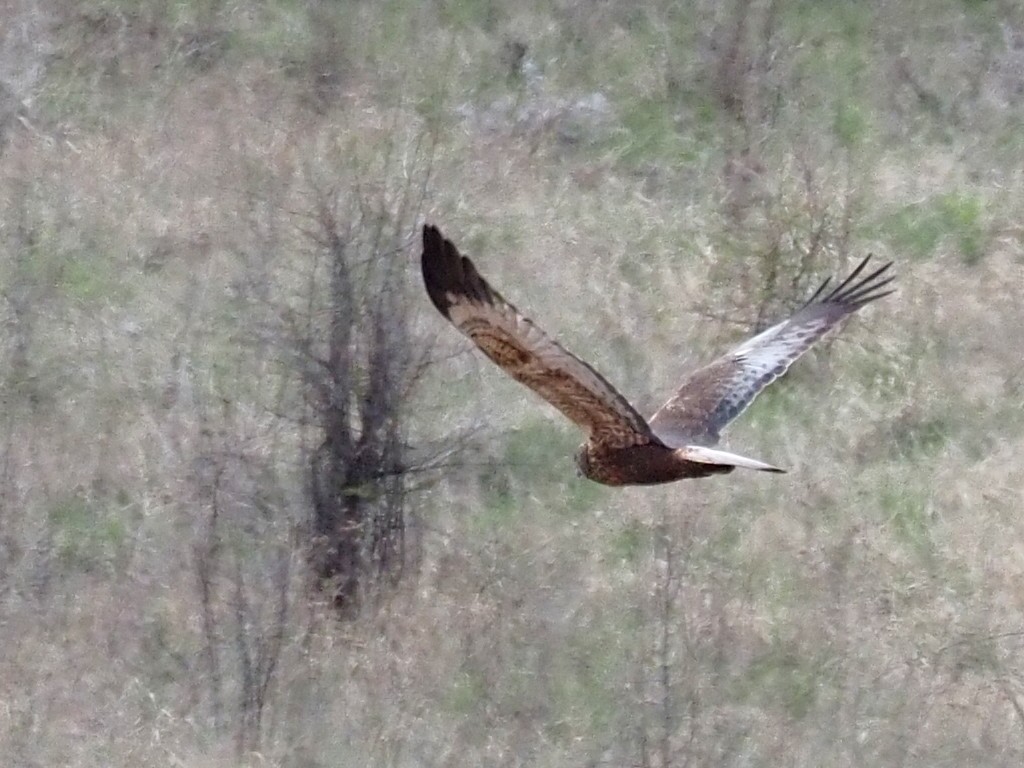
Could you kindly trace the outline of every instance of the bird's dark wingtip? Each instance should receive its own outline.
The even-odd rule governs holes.
[[[422,236],[424,251],[428,248],[437,248],[443,242],[443,238],[439,229],[434,225],[424,223],[422,230]]]
[[[894,266],[892,261],[886,262],[864,277],[860,277],[867,267],[874,255],[869,253],[848,276],[827,295],[818,300],[822,303],[846,305],[852,312],[868,303],[893,293],[896,289],[882,290],[896,279],[896,275],[889,270]],[[817,296],[822,292],[820,288],[815,295]]]
[[[429,296],[437,309],[450,320],[450,307],[461,300],[484,304],[490,304],[501,298],[481,277],[468,257],[462,256],[454,244],[444,236],[436,226],[425,224],[423,230],[423,251],[421,263],[425,285]]]
[[[460,283],[461,259],[453,244],[445,239],[438,227],[430,224],[424,224],[422,232],[423,247],[421,265],[426,290],[432,302],[442,315],[449,318],[449,309],[451,302],[449,295]]]

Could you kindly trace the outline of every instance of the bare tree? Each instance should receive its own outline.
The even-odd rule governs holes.
[[[321,184],[313,171],[300,175],[289,169],[246,189],[238,209],[246,228],[243,240],[234,242],[239,268],[231,280],[225,310],[247,322],[227,330],[191,322],[186,306],[179,358],[189,359],[192,342],[199,369],[204,346],[216,347],[223,378],[195,377],[170,407],[168,432],[183,462],[182,512],[192,528],[191,573],[198,610],[201,653],[187,663],[196,680],[192,702],[203,704],[212,728],[231,732],[238,757],[261,751],[274,733],[279,669],[309,630],[303,622],[317,614],[302,598],[311,578],[346,618],[355,617],[376,585],[400,578],[407,563],[410,477],[435,465],[440,455],[429,450],[412,451],[407,427],[412,395],[429,361],[429,348],[415,331],[410,245],[427,173],[411,176],[389,164],[346,176],[351,157],[316,157],[315,167],[332,174],[330,183]]]
[[[287,641],[300,633],[293,606],[295,583],[292,566],[296,549],[287,502],[280,497],[287,484],[274,467],[280,457],[246,441],[244,418],[232,403],[224,403],[221,413],[202,413],[198,451],[193,463],[194,495],[188,504],[199,528],[193,546],[192,567],[200,610],[202,654],[191,664],[205,694],[213,728],[231,728],[238,757],[260,750],[264,735],[264,714],[270,703],[275,674]]]
[[[310,562],[318,583],[345,617],[356,616],[369,588],[383,579],[393,581],[401,577],[407,558],[407,495],[409,474],[423,468],[425,462],[411,457],[406,424],[410,400],[428,363],[427,346],[417,336],[413,326],[409,251],[427,178],[427,172],[402,178],[397,184],[314,186],[311,225],[303,230],[312,246],[314,268],[303,313],[290,315],[288,341],[300,356],[308,418],[321,437],[307,452],[308,486],[312,510]]]

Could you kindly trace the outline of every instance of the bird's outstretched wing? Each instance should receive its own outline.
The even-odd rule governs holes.
[[[685,381],[677,392],[651,418],[650,425],[655,434],[669,446],[680,446],[688,443],[713,444],[725,426],[743,412],[763,389],[780,376],[825,333],[844,318],[866,304],[889,294],[892,290],[883,290],[895,277],[888,273],[892,263],[887,263],[862,278],[870,259],[869,254],[843,282],[826,294],[831,278],[826,279],[805,305],[786,320],[753,337],[717,360],[697,371]]]
[[[436,308],[490,358],[513,378],[527,386],[589,433],[591,439],[613,447],[658,443],[646,422],[620,393],[595,370],[559,345],[503,298],[482,278],[468,258],[461,256],[455,246],[434,226],[425,225],[423,229],[422,271],[427,291]]]

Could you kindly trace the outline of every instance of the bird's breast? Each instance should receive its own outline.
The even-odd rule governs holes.
[[[703,476],[714,473],[711,465],[703,466],[682,459],[671,449],[659,444],[651,444],[617,448],[611,448],[589,442],[584,448],[586,455],[584,474],[593,481],[612,486],[661,484],[687,478]]]

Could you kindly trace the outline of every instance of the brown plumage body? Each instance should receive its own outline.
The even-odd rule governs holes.
[[[795,315],[752,338],[693,374],[647,422],[601,374],[559,345],[490,286],[435,226],[423,227],[422,271],[427,292],[435,307],[511,377],[529,387],[587,432],[588,437],[575,456],[578,469],[586,478],[608,485],[650,485],[731,472],[736,467],[772,472],[784,471],[756,460],[711,448],[723,427],[743,411],[758,394],[828,330],[860,307],[891,292],[882,290],[893,278],[886,275],[889,263],[857,281],[871,257],[865,258],[851,275],[827,295],[828,279]]]
[[[717,474],[727,474],[734,470],[734,466],[693,462],[686,459],[681,450],[669,448],[658,441],[621,448],[609,448],[605,445],[589,440],[580,446],[575,455],[576,464],[580,473],[589,479],[609,486],[652,485],[673,482],[678,480],[699,478]]]

